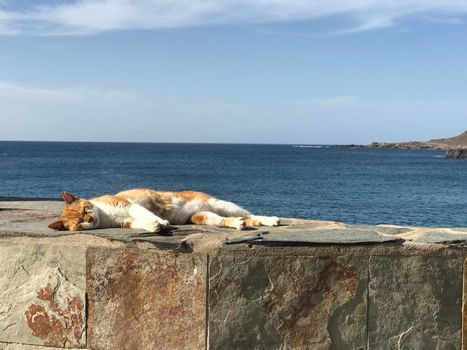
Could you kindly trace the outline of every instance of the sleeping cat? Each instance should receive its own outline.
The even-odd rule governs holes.
[[[65,204],[65,208],[59,219],[48,226],[52,229],[76,231],[103,228],[113,228],[120,227],[124,228],[143,229],[150,232],[157,232],[171,224],[176,225],[192,223],[202,225],[211,225],[234,228],[240,230],[247,226],[279,226],[279,217],[255,216],[233,203],[217,199],[205,193],[192,191],[172,192],[162,192],[146,189],[134,189],[111,195],[106,195],[88,200],[81,199],[67,192],[62,193]]]

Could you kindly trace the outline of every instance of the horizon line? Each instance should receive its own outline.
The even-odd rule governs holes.
[[[344,143],[340,144],[334,143],[330,143],[326,144],[322,143],[267,143],[241,142],[187,142],[165,141],[74,141],[52,140],[0,140],[0,142],[31,142],[64,143],[112,143],[151,144],[203,144],[236,145],[291,145],[322,146],[355,145],[363,146],[367,146],[369,144]]]

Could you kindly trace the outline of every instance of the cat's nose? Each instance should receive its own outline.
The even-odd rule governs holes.
[[[94,219],[91,215],[88,220],[88,222],[93,222],[94,220]]]

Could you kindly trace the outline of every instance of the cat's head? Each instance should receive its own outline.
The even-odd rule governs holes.
[[[66,230],[73,231],[77,231],[94,228],[96,224],[96,219],[93,213],[93,205],[88,201],[84,199],[81,199],[67,192],[63,192],[62,196],[65,202],[65,206],[63,212],[57,221],[55,221],[48,225],[49,228],[62,231]]]

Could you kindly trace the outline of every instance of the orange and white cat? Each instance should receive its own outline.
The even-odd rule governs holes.
[[[192,223],[202,225],[211,225],[234,228],[240,230],[247,226],[279,226],[279,217],[255,216],[244,209],[233,203],[215,198],[205,193],[192,191],[172,192],[162,192],[146,189],[134,189],[111,195],[106,195],[88,200],[79,198],[67,192],[62,193],[65,204],[65,208],[59,219],[48,226],[52,229],[76,231],[92,229],[120,227],[124,228],[143,229],[150,232],[157,232],[170,224],[177,225]]]

